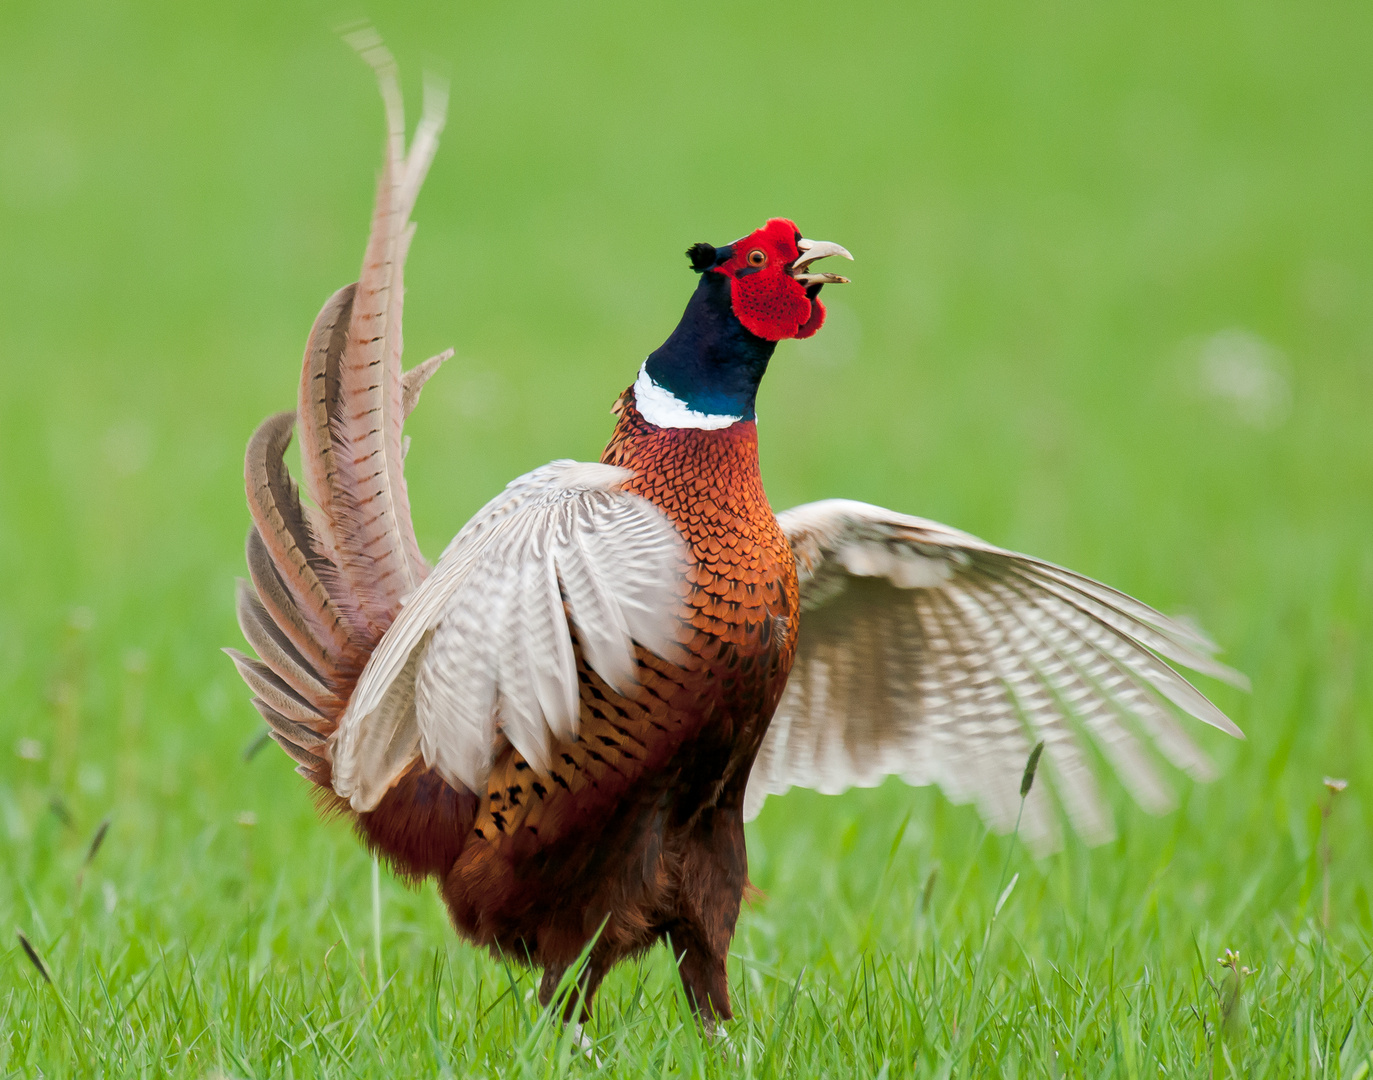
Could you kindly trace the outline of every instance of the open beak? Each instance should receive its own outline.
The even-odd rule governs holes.
[[[802,238],[796,243],[800,253],[789,269],[794,279],[806,286],[816,284],[839,283],[847,283],[849,279],[835,274],[820,272],[809,272],[810,265],[820,259],[837,255],[852,261],[853,257],[845,248],[836,243]]]

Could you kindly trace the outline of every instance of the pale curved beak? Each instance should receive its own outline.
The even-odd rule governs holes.
[[[836,243],[802,238],[796,243],[800,254],[788,270],[795,279],[805,285],[828,283],[848,283],[849,279],[835,274],[819,272],[813,273],[808,271],[809,266],[820,259],[832,256],[840,256],[852,261],[853,257],[845,248]]]

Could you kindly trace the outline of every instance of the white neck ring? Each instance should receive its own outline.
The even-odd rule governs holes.
[[[722,429],[740,421],[742,417],[735,415],[703,413],[693,409],[667,389],[658,385],[647,372],[645,360],[634,385],[635,405],[638,411],[649,423],[661,428],[689,428],[709,430]]]

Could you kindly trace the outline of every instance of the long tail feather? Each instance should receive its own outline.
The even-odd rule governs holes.
[[[350,284],[338,290],[325,304],[314,322],[305,350],[298,401],[302,469],[307,492],[316,504],[315,526],[320,548],[336,569],[333,592],[338,606],[362,641],[374,642],[384,629],[385,621],[379,627],[369,615],[375,609],[348,574],[341,572],[340,537],[335,524],[344,520],[337,491],[339,466],[334,430],[339,407],[340,366],[347,344],[356,284]]]
[[[409,373],[402,372],[404,261],[415,229],[409,217],[436,150],[446,111],[446,88],[426,82],[423,115],[407,154],[403,107],[395,61],[369,27],[346,37],[375,71],[385,107],[387,126],[386,150],[360,281],[337,291],[321,308],[304,350],[297,411],[268,417],[251,437],[245,460],[245,485],[252,519],[245,550],[252,584],[240,581],[236,607],[241,628],[258,659],[227,649],[274,738],[297,763],[299,773],[328,788],[332,769],[325,744],[369,655],[399,611],[402,600],[430,571],[415,539],[403,469],[406,443],[402,428],[426,381],[452,351],[431,358]],[[298,423],[305,502],[285,466],[284,455]]]
[[[225,653],[230,656],[242,678],[256,696],[279,713],[302,724],[312,727],[326,725],[326,718],[322,715],[264,663],[253,659],[234,649],[225,649]]]
[[[250,440],[245,459],[245,483],[249,507],[259,537],[293,602],[293,613],[282,619],[282,628],[305,658],[312,660],[325,676],[346,667],[350,651],[349,629],[319,574],[328,572],[328,562],[318,552],[303,513],[296,486],[284,464],[283,455],[290,438],[296,415],[285,411],[263,421]]]
[[[395,62],[370,27],[347,38],[376,72],[388,119],[387,155],[378,185],[375,211],[361,275],[355,289],[336,294],[315,325],[301,386],[300,414],[309,414],[309,451],[315,461],[307,469],[307,489],[330,521],[328,544],[336,552],[345,612],[365,615],[359,628],[370,647],[399,610],[401,600],[429,572],[414,535],[403,469],[405,394],[402,371],[404,263],[414,228],[408,218],[435,151],[444,120],[446,96],[431,83],[426,88],[424,115],[407,157],[404,145],[404,117]]]
[[[403,374],[403,397],[402,402],[403,416],[407,419],[418,403],[422,391],[429,378],[437,371],[440,366],[454,355],[454,350],[450,348],[428,359]]]
[[[298,772],[310,778],[325,768],[327,764],[324,759],[311,753],[298,745],[289,738],[283,735],[274,727],[269,733],[271,738],[298,764]]]
[[[390,361],[398,328],[390,319],[398,304],[395,273],[398,241],[394,207],[396,162],[388,160],[380,181],[371,238],[352,306],[347,342],[339,366],[339,398],[330,429],[335,443],[332,504],[342,576],[372,609],[393,617],[401,598],[417,584],[398,518],[403,503],[390,458],[401,458],[401,380]]]
[[[326,747],[326,740],[312,729],[283,715],[259,699],[253,699],[253,703],[274,733],[292,743],[297,748],[309,752]],[[323,759],[311,754],[319,760]]]
[[[403,432],[405,390],[402,368],[403,337],[402,328],[404,264],[416,226],[410,222],[405,227],[396,252],[389,326],[386,391],[387,423],[386,458],[399,538],[409,565],[406,593],[428,575],[429,566],[419,549],[413,528],[407,487],[403,471],[405,448]]]
[[[342,703],[298,651],[265,609],[249,583],[240,579],[237,594],[237,615],[240,628],[245,638],[259,656],[287,685],[324,715],[331,716],[342,711]]]

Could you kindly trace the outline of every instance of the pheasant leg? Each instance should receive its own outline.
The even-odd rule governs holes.
[[[587,964],[568,993],[562,1012],[563,1023],[585,1023],[590,1021],[594,996],[613,962],[607,951],[599,947],[593,949]],[[550,965],[545,968],[540,984],[538,998],[541,1007],[546,1008],[553,1002],[568,965]]]

